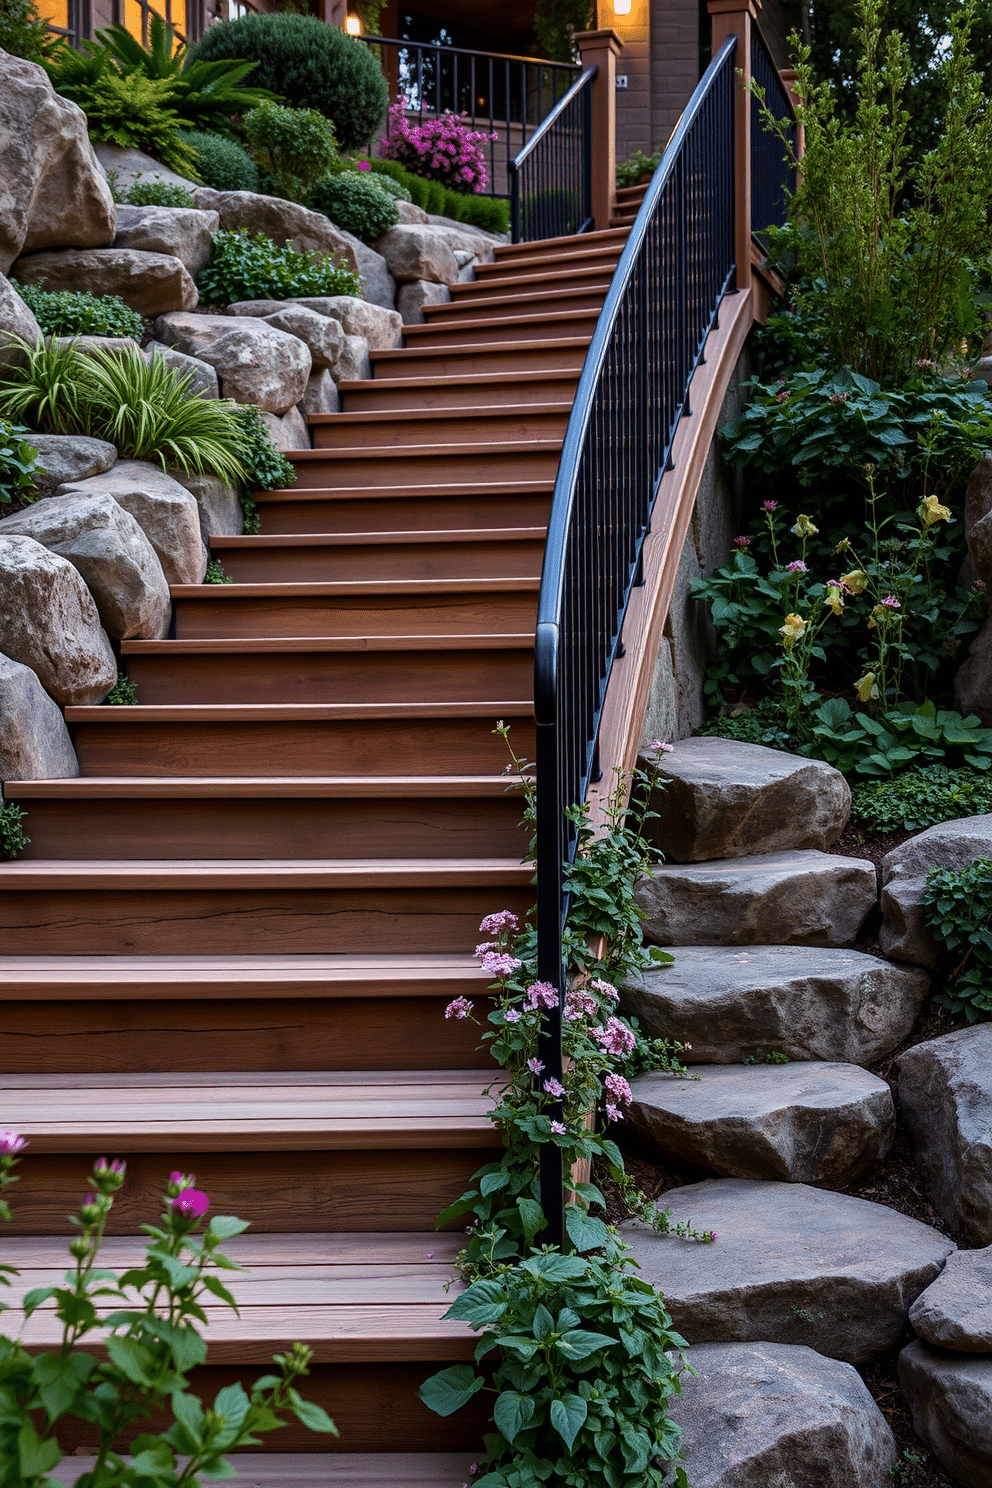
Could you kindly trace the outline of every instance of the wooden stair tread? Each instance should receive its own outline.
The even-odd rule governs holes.
[[[497,351],[504,355],[509,353],[530,354],[540,349],[557,350],[578,349],[587,348],[592,338],[591,333],[574,333],[570,336],[518,341],[507,341],[485,348],[486,354]],[[394,348],[374,354],[377,365],[429,357],[439,360],[460,354],[467,358],[478,354],[479,348],[465,345],[460,347],[439,347],[435,346]],[[412,330],[424,331],[425,327],[408,326],[403,329],[405,336]],[[507,323],[511,326],[517,322],[511,320]]]
[[[464,543],[484,541],[488,543],[542,540],[546,535],[546,526],[477,529],[419,529],[392,531],[342,533],[258,534],[211,537],[211,551],[250,551],[271,548],[342,546],[377,546],[442,543]]]
[[[538,369],[515,372],[495,372],[475,374],[440,374],[430,377],[388,377],[359,380],[342,379],[337,385],[340,394],[368,392],[373,383],[376,390],[386,390],[415,388],[429,390],[469,386],[481,388],[491,385],[537,385],[564,380],[578,381],[579,373]]]
[[[461,776],[331,777],[183,777],[161,778],[87,776],[5,783],[5,797],[23,799],[84,798],[114,796],[134,799],[167,797],[219,797],[242,796],[251,798],[261,795],[313,798],[370,798],[400,796],[404,798],[504,796],[513,784],[509,777],[496,775]]]
[[[472,303],[475,292],[480,290],[487,295],[497,288],[506,290],[510,296],[532,286],[537,289],[572,284],[579,279],[604,281],[608,284],[613,271],[613,262],[619,261],[619,253],[614,250],[610,253],[604,253],[602,262],[585,263],[581,258],[574,267],[565,260],[553,268],[548,268],[542,259],[543,267],[528,273],[507,273],[501,264],[499,271],[479,276],[474,280],[448,286],[452,297],[448,304]],[[495,270],[496,264],[488,266]]]
[[[494,315],[445,327],[445,331],[472,332],[485,329],[505,330],[510,332],[518,326],[549,322],[549,330],[557,323],[566,327],[595,318],[595,312],[591,309],[566,310],[554,309],[549,312],[526,314]],[[435,334],[439,328],[430,322],[422,324],[411,324],[404,327],[404,337],[407,342],[407,349],[414,348],[421,338]]]
[[[346,485],[280,488],[253,494],[259,505],[288,502],[378,500],[415,498],[481,497],[498,502],[501,497],[553,493],[555,483],[552,478],[529,478],[511,481],[499,480],[494,482],[470,480],[451,482],[430,481],[373,487],[351,487]]]
[[[455,317],[467,310],[491,309],[497,314],[497,307],[506,307],[507,311],[537,302],[549,305],[552,311],[559,302],[568,300],[580,295],[599,295],[604,297],[609,287],[610,276],[606,275],[588,284],[569,284],[567,270],[563,270],[554,276],[557,287],[551,290],[544,285],[529,288],[507,280],[514,287],[506,293],[485,293],[470,297],[462,296],[447,302],[423,305],[422,311],[431,323]]]
[[[551,453],[561,449],[561,438],[538,438],[520,441],[505,441],[493,440],[475,443],[437,443],[430,439],[427,429],[423,448],[408,444],[382,445],[365,442],[359,445],[294,451],[294,464],[306,464],[323,461],[335,462],[363,458],[378,460],[387,459],[407,459],[425,456],[430,458],[517,454]],[[479,410],[468,410],[475,416]],[[330,415],[331,420],[339,415]]]
[[[505,590],[535,592],[540,588],[540,579],[525,577],[491,577],[487,578],[438,578],[399,580],[336,580],[299,583],[251,583],[183,585],[170,585],[172,599],[215,599],[220,602],[248,598],[265,598],[416,594],[493,592]]]
[[[306,704],[285,703],[152,705],[114,706],[73,706],[65,709],[66,722],[117,726],[123,724],[271,722],[320,722],[376,720],[483,718],[505,716],[530,718],[533,712],[532,704],[526,700],[503,700],[487,702]]]
[[[312,426],[328,425],[339,428],[351,426],[371,426],[384,422],[435,424],[440,420],[447,422],[468,421],[482,417],[497,419],[508,419],[539,414],[570,414],[572,403],[559,401],[529,402],[439,410],[430,408],[398,410],[340,412],[310,415],[307,422]]]
[[[445,887],[466,884],[527,885],[533,876],[532,866],[510,859],[323,859],[251,860],[217,859],[122,860],[22,860],[0,863],[0,889],[10,891],[75,890],[212,890],[356,888]]]
[[[427,651],[524,649],[533,646],[533,634],[523,633],[445,636],[307,637],[276,637],[142,641],[122,642],[122,655],[144,655],[148,656],[270,653]]]
[[[232,1454],[227,1458],[237,1470],[239,1488],[462,1488],[470,1479],[472,1462],[482,1453],[391,1453],[368,1453]],[[79,1476],[93,1468],[95,1457],[69,1457],[49,1472],[52,1477],[71,1488]]]
[[[587,233],[542,239],[520,244],[498,244],[494,246],[494,256],[496,261],[511,259],[537,251],[550,253],[563,247],[588,246],[599,246],[608,242],[622,242],[626,236],[609,229],[596,229]]]

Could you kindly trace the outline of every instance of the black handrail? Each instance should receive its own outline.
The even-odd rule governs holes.
[[[737,36],[725,40],[695,91],[650,184],[615,273],[585,361],[565,437],[552,503],[539,598],[536,646],[538,976],[565,993],[562,938],[568,903],[564,866],[575,858],[576,834],[564,812],[584,799],[596,772],[596,744],[606,689],[662,474],[669,463],[676,430],[687,403],[688,388],[722,298],[735,279],[734,62]],[[563,1243],[561,1150],[550,1144],[542,1149],[541,1200],[548,1223],[547,1243]],[[561,1006],[546,1012],[539,1053],[546,1075],[562,1080]]]
[[[599,66],[586,69],[546,118],[518,155],[509,163],[512,242],[531,241],[581,233],[592,227],[592,130],[591,91]]]
[[[581,70],[577,65],[430,43],[362,34],[361,40],[375,49],[381,66],[392,90],[419,121],[447,114],[464,115],[472,127],[487,135],[488,162],[487,195],[509,197],[510,163],[522,143],[526,143]]]
[[[758,99],[752,93],[751,108],[751,220],[753,232],[760,233],[770,226],[781,227],[786,223],[788,196],[795,191],[797,171],[792,159],[788,158],[779,138],[764,128]],[[794,156],[797,142],[797,127],[791,100],[758,26],[752,28],[751,71],[753,80],[763,90],[765,105],[777,119],[785,121]]]

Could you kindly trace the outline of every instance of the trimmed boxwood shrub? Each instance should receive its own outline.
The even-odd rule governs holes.
[[[509,223],[509,204],[506,200],[473,193],[456,192],[445,187],[440,183],[416,175],[398,162],[378,157],[370,157],[368,164],[377,177],[389,179],[406,189],[412,202],[430,214],[441,215],[496,233],[506,233]]]
[[[235,142],[209,131],[183,131],[181,137],[195,152],[198,173],[206,186],[219,191],[258,191],[259,179],[257,168],[245,150]]]
[[[316,109],[329,119],[341,148],[348,149],[365,146],[379,130],[388,108],[388,88],[375,58],[365,44],[313,17],[289,13],[246,16],[212,25],[189,55],[204,60],[237,59],[258,63],[250,78],[253,86],[269,89],[295,107]]]
[[[373,179],[370,173],[362,174],[347,172],[327,178],[315,186],[306,201],[309,207],[324,214],[337,226],[367,242],[373,241],[399,220],[399,214],[394,198]]]

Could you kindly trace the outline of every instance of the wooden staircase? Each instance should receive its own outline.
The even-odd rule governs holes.
[[[0,1120],[31,1140],[4,1254],[33,1286],[65,1268],[65,1214],[78,1203],[87,1166],[101,1154],[128,1159],[128,1180],[114,1211],[107,1263],[126,1262],[172,1168],[194,1172],[215,1213],[241,1214],[253,1227],[229,1249],[251,1269],[233,1284],[243,1310],[210,1315],[210,1363],[192,1379],[201,1394],[259,1373],[275,1351],[300,1338],[315,1351],[306,1393],[326,1406],[342,1431],[337,1454],[299,1428],[269,1439],[280,1455],[254,1460],[247,1483],[460,1486],[480,1445],[486,1408],[441,1421],[419,1404],[415,1391],[432,1370],[472,1356],[473,1334],[442,1319],[461,1233],[434,1233],[434,1218],[498,1146],[483,1091],[492,1078],[472,1024],[444,1020],[445,1004],[463,994],[485,1010],[485,983],[472,956],[480,918],[503,907],[523,914],[533,901],[518,795],[506,795],[506,750],[493,728],[505,719],[518,754],[532,758],[532,640],[543,543],[561,442],[586,348],[628,228],[627,209],[616,227],[586,236],[496,249],[496,260],[408,331],[404,349],[373,354],[374,380],[341,384],[344,412],[312,420],[315,448],[294,457],[297,485],[257,496],[262,534],[212,541],[233,584],[175,587],[173,638],[123,644],[137,706],[69,708],[81,778],[8,784],[5,796],[27,809],[28,854],[0,868],[0,961],[5,1007]],[[38,1348],[55,1342],[54,1318],[42,1308],[24,1334]],[[64,1450],[85,1452],[92,1439],[62,1435]]]

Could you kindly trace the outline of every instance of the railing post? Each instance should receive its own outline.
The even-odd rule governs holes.
[[[616,196],[616,60],[623,48],[623,43],[612,28],[576,34],[575,41],[578,46],[583,69],[598,67],[598,73],[592,84],[591,156],[592,170],[592,212],[595,230],[608,228],[613,214]]]
[[[708,12],[711,18],[713,55],[730,35],[738,36],[735,65],[740,80],[735,92],[735,255],[737,268],[736,283],[739,290],[749,289],[751,285],[751,100],[750,91],[752,48],[752,26],[761,7],[760,0],[708,0]]]

